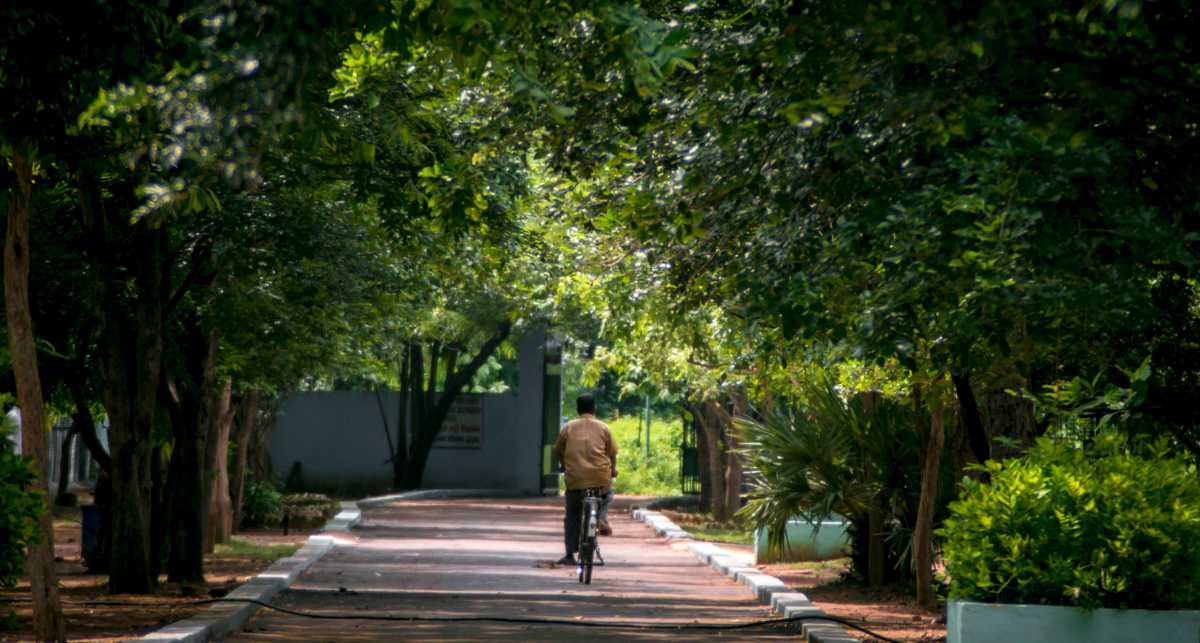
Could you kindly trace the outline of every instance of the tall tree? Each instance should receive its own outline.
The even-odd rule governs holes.
[[[48,455],[46,443],[47,424],[38,367],[37,350],[30,311],[28,283],[31,250],[29,242],[30,208],[34,160],[25,151],[13,151],[9,159],[13,179],[9,181],[4,264],[5,304],[9,343],[21,414],[22,450],[32,456],[36,470],[35,485],[43,492],[44,506],[38,518],[38,540],[28,546],[27,568],[31,581],[31,591],[34,603],[34,632],[42,640],[66,640],[65,628],[54,565],[54,540],[52,518],[52,504],[49,496]]]

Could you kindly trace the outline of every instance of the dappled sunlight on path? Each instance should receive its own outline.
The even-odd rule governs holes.
[[[657,538],[651,530],[616,509],[611,515],[615,536],[601,540],[607,565],[596,569],[592,586],[578,584],[573,568],[553,567],[546,562],[562,556],[561,498],[536,498],[492,501],[456,500],[402,502],[365,512],[363,524],[353,532],[357,542],[332,550],[274,602],[288,608],[330,614],[353,613],[441,618],[484,617],[677,624],[704,622],[738,623],[772,617],[768,609],[758,604],[748,590],[704,566],[686,549]],[[527,623],[473,622],[446,623],[310,619],[263,611],[236,640],[254,641],[313,640],[562,640],[566,639],[647,640],[744,640],[783,637],[782,631],[751,630],[729,631],[602,629]]]

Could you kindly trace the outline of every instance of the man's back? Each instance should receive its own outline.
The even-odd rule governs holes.
[[[597,487],[608,488],[612,475],[612,459],[617,453],[617,448],[607,425],[588,413],[565,424],[556,443],[555,450],[564,466],[566,487],[570,489],[580,489]]]

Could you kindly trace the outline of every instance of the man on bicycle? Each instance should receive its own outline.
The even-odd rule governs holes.
[[[582,515],[583,499],[588,488],[602,491],[603,499],[599,514],[598,534],[612,535],[607,520],[607,508],[612,499],[611,480],[617,476],[616,461],[617,447],[608,427],[595,417],[595,402],[591,395],[585,394],[577,397],[578,418],[567,423],[561,431],[554,447],[554,452],[563,466],[566,486],[564,527],[566,554],[558,563],[562,565],[576,565],[575,554],[578,548]]]

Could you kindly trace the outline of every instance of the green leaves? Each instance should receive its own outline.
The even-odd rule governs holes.
[[[945,540],[946,575],[950,578],[952,597],[995,602],[1151,609],[1181,609],[1193,607],[1200,598],[1200,582],[1192,572],[1200,563],[1200,483],[1191,464],[1167,455],[1167,445],[1161,441],[1139,456],[1123,450],[1120,439],[1110,433],[1084,450],[1043,440],[1027,456],[1000,464],[989,462],[990,485],[966,479],[962,499],[951,505],[951,514],[940,533]]]
[[[42,510],[43,504],[41,494],[31,488],[37,485],[30,458],[13,454],[8,434],[15,428],[9,420],[3,419],[4,426],[0,427],[0,497],[0,587],[13,588],[23,573],[27,546],[36,536],[36,521]]]

